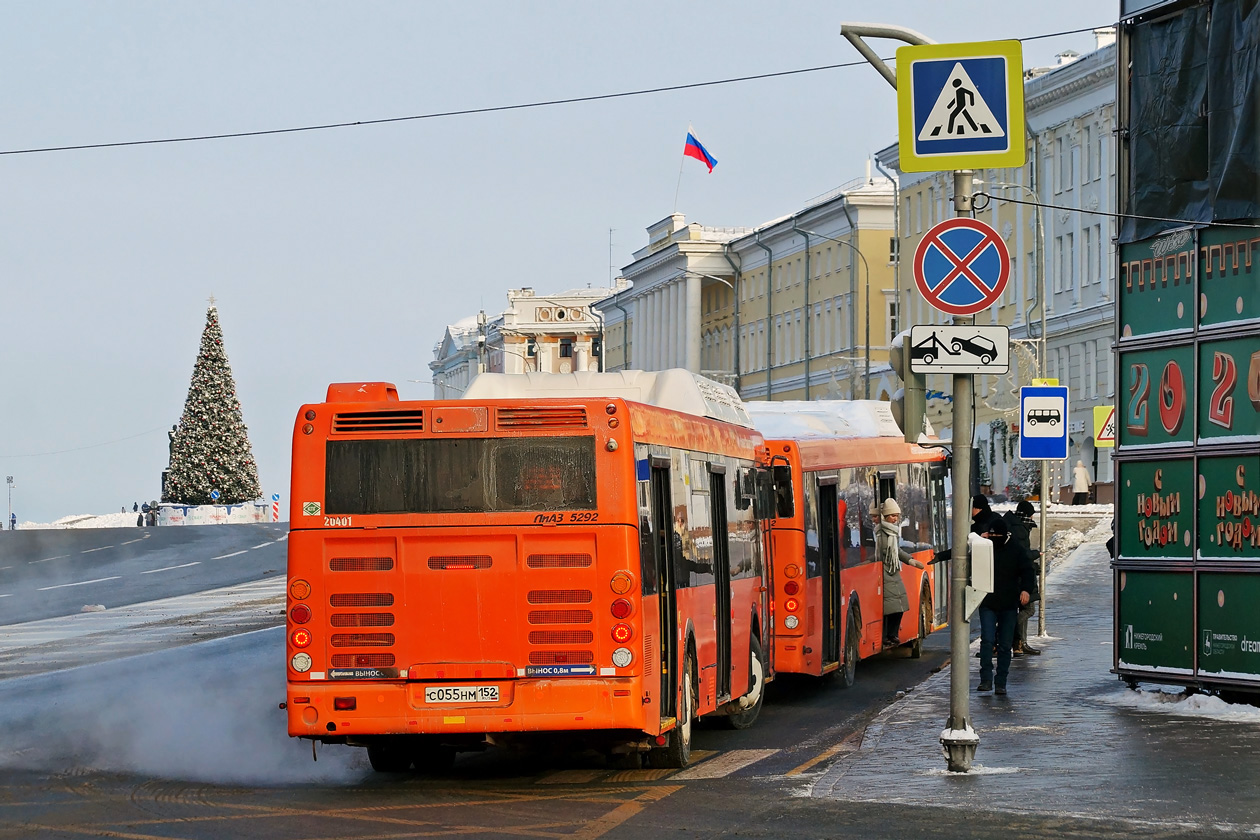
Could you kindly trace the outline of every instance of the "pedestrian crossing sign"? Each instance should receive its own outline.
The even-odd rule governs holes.
[[[906,46],[896,51],[899,128],[899,169],[908,172],[1017,167],[1025,163],[1026,147],[1021,44],[1018,40]]]

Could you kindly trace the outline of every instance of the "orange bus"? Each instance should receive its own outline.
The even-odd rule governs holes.
[[[735,728],[751,725],[764,697],[768,597],[763,582],[765,509],[770,500],[764,445],[733,390],[680,370],[656,372],[480,375],[460,400],[403,402],[388,383],[333,384],[324,403],[302,406],[294,430],[287,600],[287,717],[290,736],[366,747],[375,770],[442,769],[458,751],[562,733],[627,765],[687,766],[694,720],[712,714]]]
[[[910,601],[898,635],[913,657],[921,656],[922,639],[947,623],[949,575],[945,563],[932,563],[936,552],[950,543],[945,500],[946,460],[942,450],[907,444],[886,402],[873,401],[749,402],[745,407],[766,439],[779,493],[790,494],[789,513],[771,522],[774,636],[770,673],[799,673],[819,676],[839,670],[844,687],[853,685],[858,660],[883,652],[883,568],[876,554],[873,508],[887,498],[895,498],[902,510],[902,546],[927,567],[926,571],[905,565],[901,572]]]

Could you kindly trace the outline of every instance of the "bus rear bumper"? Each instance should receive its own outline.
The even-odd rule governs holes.
[[[477,686],[447,683],[342,681],[331,683],[290,683],[287,692],[288,733],[295,737],[342,740],[360,735],[479,734],[514,732],[598,730],[632,730],[655,736],[661,724],[635,679],[628,678],[582,679],[567,678],[480,682]],[[499,698],[477,702],[444,702],[457,693],[448,689],[487,688],[496,687]],[[427,702],[425,688],[448,690],[430,693]],[[481,696],[490,698],[491,692],[482,691]]]

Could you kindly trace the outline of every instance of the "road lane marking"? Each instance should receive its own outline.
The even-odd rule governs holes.
[[[14,567],[10,566],[6,566],[4,567],[0,567],[0,571],[5,570],[11,569]]]
[[[132,540],[121,543],[120,545],[126,545],[135,543],[140,541],[146,537],[137,538]]]
[[[79,553],[90,553],[115,547],[116,546],[110,545],[108,546],[103,546],[95,548],[84,550]]]
[[[223,555],[217,556],[210,559],[214,560],[218,560],[225,559],[240,555],[247,553],[248,549],[239,551]]]
[[[109,577],[78,582],[62,584],[44,587],[39,588],[37,591],[46,591],[59,588],[71,587],[90,584],[100,582],[104,582],[118,579],[122,576],[113,576]]]
[[[860,747],[862,733],[856,732],[848,736],[841,742],[825,750],[818,755],[784,774],[787,777],[798,775],[827,760],[841,753],[847,754],[856,750]]]
[[[585,825],[582,829],[566,836],[575,840],[596,840],[642,811],[645,805],[665,798],[684,787],[679,785],[653,787],[645,791],[634,799],[623,803],[605,815]]]
[[[286,533],[280,537],[275,541],[279,542],[282,541],[287,540],[288,536],[290,536]]]
[[[693,768],[687,769],[672,776],[673,780],[687,780],[723,778],[738,770],[778,753],[779,749],[745,749],[726,752]]]
[[[68,557],[68,555],[63,555],[32,561],[28,561],[28,564],[33,564],[47,562],[53,560],[60,559],[64,559]]]
[[[13,595],[13,593],[7,593],[5,594],[0,594],[0,598],[5,598],[14,596]]]
[[[148,574],[189,567],[199,565],[200,561],[194,561],[192,562],[169,567],[167,567],[141,572],[141,574]]]
[[[270,542],[265,542],[258,545],[252,547],[250,550],[259,549],[263,548],[273,543]]]

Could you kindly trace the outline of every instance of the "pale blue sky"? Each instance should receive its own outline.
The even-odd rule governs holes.
[[[608,283],[610,227],[616,267],[645,242],[644,227],[672,212],[687,124],[720,162],[711,176],[698,161],[686,160],[677,210],[713,226],[757,225],[863,173],[866,156],[896,139],[894,92],[868,65],[687,91],[493,114],[231,140],[0,156],[0,354],[6,385],[0,420],[0,471],[16,478],[12,504],[21,521],[48,522],[69,514],[106,513],[158,495],[168,429],[181,415],[209,296],[214,293],[265,491],[287,495],[291,425],[301,403],[321,400],[329,381],[379,379],[397,382],[404,398],[428,398],[431,351],[446,325],[481,309],[501,311],[508,287],[531,286],[545,292]],[[381,118],[617,92],[848,62],[860,58],[838,33],[842,21],[863,19],[909,26],[941,42],[1023,37],[1113,23],[1116,3],[948,2],[626,3],[55,2],[0,4],[0,150],[173,137]],[[1080,34],[1025,44],[1025,64],[1046,65],[1063,49],[1092,50],[1093,36]]]

